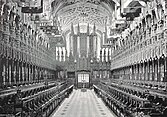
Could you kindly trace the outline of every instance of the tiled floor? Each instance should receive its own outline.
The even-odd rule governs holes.
[[[79,88],[78,90],[74,90],[72,94],[71,94],[69,98],[65,99],[65,100],[62,104],[50,117],[116,117],[104,104],[101,99],[96,96],[93,90],[88,90],[85,92],[81,92],[81,91]]]

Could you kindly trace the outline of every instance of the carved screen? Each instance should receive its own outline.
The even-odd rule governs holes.
[[[78,74],[78,82],[81,83],[85,83],[89,82],[89,74]]]

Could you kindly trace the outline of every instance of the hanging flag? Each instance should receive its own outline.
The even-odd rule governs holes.
[[[29,1],[25,0],[24,1],[22,0],[23,4],[21,11],[23,13],[29,13],[33,14],[42,13],[43,11],[43,0],[30,0],[32,1],[27,0]]]
[[[134,18],[139,16],[141,12],[141,8],[143,7],[140,3],[139,1],[132,1],[132,3],[131,1],[127,7],[123,9],[124,11],[124,13],[123,13],[126,18],[127,21],[131,21],[135,19]]]

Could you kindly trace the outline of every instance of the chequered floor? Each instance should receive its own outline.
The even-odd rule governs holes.
[[[116,117],[104,104],[101,99],[96,96],[93,90],[88,90],[85,92],[81,92],[81,91],[79,88],[78,90],[74,90],[72,94],[71,94],[69,98],[65,99],[65,100],[62,104],[50,117]]]

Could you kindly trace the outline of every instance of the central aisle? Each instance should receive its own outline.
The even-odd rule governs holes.
[[[99,99],[95,94],[93,90],[88,90],[85,92],[81,92],[81,91],[79,88],[78,90],[74,90],[70,97],[65,99],[65,100],[61,105],[50,117],[116,117],[105,105],[102,101],[100,97]]]

